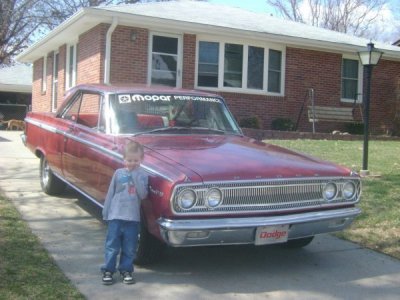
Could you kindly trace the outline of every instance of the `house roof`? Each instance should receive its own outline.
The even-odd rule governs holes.
[[[0,68],[0,92],[14,92],[31,93],[32,85],[32,67],[22,64],[12,66],[8,67]]]
[[[65,43],[77,41],[79,35],[96,25],[102,23],[112,23],[113,19],[121,25],[133,26],[155,30],[222,36],[237,37],[253,40],[262,40],[270,42],[281,43],[289,46],[333,52],[355,54],[359,51],[365,49],[370,40],[304,24],[281,19],[262,13],[251,12],[240,8],[200,1],[171,1],[167,2],[152,2],[129,5],[94,7],[82,9],[68,19],[52,31],[41,40],[32,45],[16,58],[21,62],[32,62],[47,53],[52,51]],[[384,52],[383,58],[400,61],[400,48],[389,44],[375,42],[375,47]]]

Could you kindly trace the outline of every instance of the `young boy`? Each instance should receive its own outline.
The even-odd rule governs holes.
[[[113,274],[116,270],[116,263],[118,254],[120,253],[118,268],[124,283],[129,284],[136,283],[132,275],[134,269],[133,265],[136,252],[140,223],[140,208],[141,200],[147,198],[148,188],[148,175],[140,166],[144,156],[143,146],[136,142],[129,142],[124,149],[124,163],[125,167],[116,170],[112,178],[105,201],[103,211],[103,219],[108,222],[107,234],[105,244],[105,263],[102,267],[103,277],[102,281],[104,285],[109,285],[113,283]]]

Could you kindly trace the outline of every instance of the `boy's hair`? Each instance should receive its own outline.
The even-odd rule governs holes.
[[[140,153],[142,158],[144,157],[144,150],[143,146],[139,143],[135,141],[131,141],[127,143],[124,149],[123,157],[125,158],[128,152],[129,153]]]

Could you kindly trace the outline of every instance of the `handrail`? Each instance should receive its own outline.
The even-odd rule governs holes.
[[[312,97],[311,101],[313,109],[313,115],[314,113],[314,89],[312,88],[308,88],[302,104],[298,117],[296,122],[295,131],[299,130],[298,129],[299,124],[304,110],[305,104],[310,98],[311,97]],[[315,133],[315,126],[313,122],[313,133]]]

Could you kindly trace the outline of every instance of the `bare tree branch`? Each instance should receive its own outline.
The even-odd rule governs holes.
[[[309,24],[314,26],[321,27],[340,32],[352,34],[358,36],[364,36],[371,32],[371,27],[379,16],[382,8],[387,4],[388,0],[266,0],[282,17],[290,20]]]

